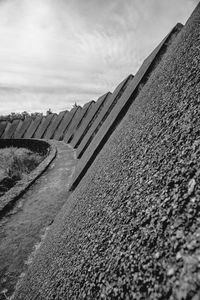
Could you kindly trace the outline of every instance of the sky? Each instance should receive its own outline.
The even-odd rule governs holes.
[[[50,108],[54,113],[71,108],[75,102],[80,105],[92,100],[96,100],[103,94],[114,89],[128,74],[135,74],[143,61],[161,41],[177,22],[185,23],[197,4],[198,0],[59,0],[0,0],[0,115],[12,112],[45,112]]]

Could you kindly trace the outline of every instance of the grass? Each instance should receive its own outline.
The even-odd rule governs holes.
[[[14,186],[16,182],[22,179],[28,174],[36,168],[43,159],[43,157],[37,153],[35,153],[25,148],[21,148],[9,147],[10,148],[6,148],[0,149],[0,196],[1,196],[9,189],[13,186]]]

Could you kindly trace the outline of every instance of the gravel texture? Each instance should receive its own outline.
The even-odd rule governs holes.
[[[200,300],[200,125],[200,18],[200,4],[196,10],[148,82],[139,96],[133,104],[124,120],[113,134],[78,187],[70,197],[57,217],[23,283],[15,295],[15,299],[147,299],[185,299]]]

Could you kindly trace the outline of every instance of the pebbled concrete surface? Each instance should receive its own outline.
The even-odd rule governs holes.
[[[76,165],[75,152],[71,147],[62,142],[52,142],[57,149],[57,156],[46,171],[17,202],[15,207],[0,220],[0,299],[3,300],[12,294],[15,288],[17,281],[24,276],[24,273],[34,256],[34,253],[39,246],[41,241],[45,235],[59,210],[66,201],[66,197],[71,179],[73,173]]]
[[[98,156],[82,182],[70,197],[55,221],[26,276],[14,299],[50,299],[145,299],[196,300],[200,298],[200,130],[200,68],[200,4],[197,9],[171,48],[131,107],[125,119],[119,126]]]

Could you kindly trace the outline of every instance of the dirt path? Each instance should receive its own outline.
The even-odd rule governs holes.
[[[56,215],[66,200],[69,186],[76,164],[75,151],[69,146],[62,142],[55,142],[58,151],[57,156],[47,170],[25,194],[16,204],[13,210],[0,220],[0,300],[9,299],[13,292],[18,281],[24,274],[33,257],[35,251],[39,246],[47,232]]]

